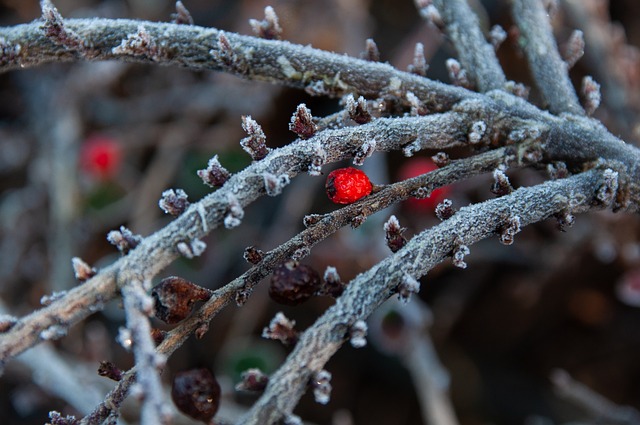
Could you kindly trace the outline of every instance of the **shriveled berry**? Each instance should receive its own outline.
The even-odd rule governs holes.
[[[155,302],[155,316],[161,320],[168,324],[175,324],[187,318],[191,313],[193,305],[196,301],[205,301],[209,299],[211,295],[210,291],[206,289],[179,277],[169,277],[164,279],[157,285],[152,290],[151,294]]]
[[[339,204],[350,204],[370,194],[372,190],[372,185],[367,175],[361,170],[351,167],[347,167],[332,171],[328,176],[325,184],[326,192],[330,200]]]
[[[221,390],[220,386],[212,372],[205,368],[182,371],[176,375],[173,382],[171,395],[174,403],[179,410],[194,419],[207,423],[213,418],[219,407]]]
[[[294,306],[302,303],[307,300],[319,290],[321,282],[319,274],[312,268],[306,265],[300,264],[294,261],[288,261],[274,270],[269,289],[269,294],[272,299],[281,304]]]

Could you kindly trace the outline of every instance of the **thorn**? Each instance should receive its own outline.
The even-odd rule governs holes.
[[[84,43],[78,34],[73,31],[66,28],[62,17],[56,7],[52,4],[50,0],[41,0],[42,19],[45,21],[41,28],[44,30],[45,36],[54,41],[57,45],[61,45],[69,49],[82,51],[84,48]]]
[[[160,50],[151,36],[143,25],[139,25],[136,33],[128,34],[126,39],[122,40],[121,44],[113,48],[112,49],[112,53],[118,55],[143,56],[149,57],[153,60],[159,60],[161,57],[161,52]]]
[[[275,11],[272,6],[267,6],[264,11],[265,15],[265,19],[259,21],[255,19],[250,19],[249,23],[253,31],[258,37],[269,40],[281,40],[283,30],[279,24],[279,20]]]
[[[175,6],[177,12],[171,15],[172,22],[177,24],[192,25],[195,23],[190,13],[184,5],[181,0],[177,0]]]
[[[336,298],[340,296],[343,292],[346,286],[346,284],[342,282],[336,268],[331,266],[327,266],[323,278],[324,283],[320,291],[321,295],[327,295]]]
[[[359,55],[362,59],[373,62],[380,62],[380,53],[376,43],[372,38],[368,38],[365,42],[365,50]]]

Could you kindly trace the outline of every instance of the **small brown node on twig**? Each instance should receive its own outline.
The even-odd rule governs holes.
[[[505,84],[505,90],[510,93],[525,100],[529,98],[530,88],[521,83],[517,83],[513,81],[507,81]]]
[[[165,56],[150,34],[143,25],[139,25],[136,33],[128,34],[126,39],[122,40],[121,44],[111,49],[112,53],[118,55],[144,56],[156,61]]]
[[[301,304],[311,298],[320,288],[320,277],[314,269],[306,265],[300,264],[296,261],[290,260],[279,266],[273,272],[269,289],[269,294],[272,299],[278,303],[293,306]]]
[[[365,159],[369,158],[376,150],[377,143],[374,137],[373,139],[365,140],[360,146],[354,155],[353,162],[354,165],[361,166],[364,164]]]
[[[265,171],[263,174],[264,185],[267,196],[277,196],[281,194],[284,187],[290,183],[289,175],[285,173],[277,176],[271,173]]]
[[[314,121],[310,109],[303,103],[298,105],[296,111],[292,116],[289,126],[289,130],[293,132],[303,139],[307,139],[313,136],[317,131],[317,126]]]
[[[211,371],[205,368],[201,368],[180,372],[174,378],[172,386],[171,394],[173,402],[180,411],[194,419],[208,423],[215,415],[218,410],[220,401],[221,391],[220,385]]]
[[[434,155],[431,158],[435,165],[441,168],[449,164],[450,160],[449,155],[445,152],[439,152]]]
[[[202,287],[179,277],[173,276],[164,279],[152,289],[151,294],[155,302],[155,317],[168,324],[174,324],[183,320],[191,315],[194,304],[198,301],[207,301],[211,296],[211,290]]]
[[[361,348],[367,345],[367,341],[366,337],[368,333],[368,326],[364,320],[358,320],[350,327],[349,332],[350,344],[355,348]]]
[[[365,49],[360,55],[361,58],[369,61],[376,62],[380,62],[380,53],[376,43],[373,39],[369,38],[365,40]]]
[[[122,371],[113,363],[109,361],[101,361],[98,370],[99,375],[110,379],[116,382],[122,380]]]
[[[356,101],[353,95],[349,94],[346,98],[346,109],[349,116],[352,120],[359,124],[363,124],[367,123],[371,121],[372,117],[368,109],[367,101],[360,95]]]
[[[49,418],[50,422],[47,424],[54,425],[76,425],[80,423],[80,422],[75,416],[71,415],[62,416],[60,412],[54,411],[49,411]]]
[[[471,253],[467,245],[463,244],[458,244],[454,249],[452,255],[452,262],[454,266],[463,269],[467,268],[467,264],[464,260],[465,257]]]
[[[592,115],[599,106],[601,102],[601,98],[600,85],[590,76],[585,76],[582,80],[581,95],[582,93],[583,106],[588,116]]]
[[[399,222],[395,215],[391,215],[387,221],[385,222],[383,227],[385,232],[385,237],[386,243],[390,250],[395,253],[401,249],[406,244],[407,240],[402,234],[406,229],[406,228],[401,227]]]
[[[129,229],[122,225],[119,230],[114,230],[110,231],[107,235],[107,239],[112,245],[116,246],[119,251],[124,255],[128,254],[132,250],[143,241],[142,236],[133,234]]]
[[[570,173],[565,162],[552,162],[547,165],[547,171],[551,179],[555,180],[564,178],[569,177]]]
[[[500,242],[505,245],[509,245],[513,244],[514,240],[515,234],[519,233],[521,229],[521,221],[519,216],[512,216],[507,219],[505,223],[500,230]]]
[[[487,129],[487,125],[484,121],[476,121],[472,124],[467,137],[470,144],[475,145],[481,142],[484,135],[485,135]]]
[[[585,44],[584,35],[582,31],[578,30],[574,30],[564,46],[563,45],[562,52],[563,59],[566,63],[568,69],[571,69],[584,54]]]
[[[502,196],[507,195],[513,192],[513,188],[510,183],[509,178],[501,168],[496,168],[493,173],[494,182],[491,187],[491,192],[497,196]]]
[[[177,0],[175,6],[177,12],[171,15],[172,22],[177,24],[192,25],[195,23],[189,11],[180,0]]]
[[[249,246],[244,250],[243,258],[249,263],[254,265],[259,263],[263,260],[264,256],[264,252],[254,246]]]
[[[445,64],[452,84],[458,86],[469,89],[473,88],[471,82],[465,69],[463,69],[461,63],[455,59],[451,58],[446,60]]]
[[[572,227],[575,221],[575,216],[568,211],[565,211],[555,214],[555,217],[557,221],[558,229],[563,232],[566,232],[568,228]]]
[[[170,189],[163,191],[162,196],[158,203],[159,207],[167,214],[169,214],[175,217],[183,213],[187,208],[190,204],[187,199],[189,197],[183,189]]]
[[[613,204],[615,200],[619,185],[619,173],[607,167],[602,173],[603,177],[603,182],[599,187],[596,193],[596,199],[604,205],[608,206]]]
[[[66,28],[63,18],[55,6],[48,0],[41,0],[42,18],[45,21],[41,28],[42,28],[46,37],[47,37],[55,43],[71,50],[77,50],[81,52],[84,50],[84,43],[81,37],[72,30]]]
[[[166,331],[156,328],[152,328],[151,331],[151,337],[154,342],[155,345],[157,346],[163,342],[166,337],[168,333]]]
[[[88,265],[88,264],[78,257],[73,257],[71,261],[72,261],[72,265],[76,279],[81,282],[84,282],[97,274],[97,270]]]
[[[209,186],[214,187],[222,186],[225,182],[229,179],[230,175],[229,171],[222,166],[218,159],[218,155],[214,155],[213,157],[209,159],[208,164],[206,169],[202,169],[197,171],[197,175],[201,178],[203,182]]]
[[[418,42],[415,46],[414,51],[413,59],[412,63],[408,67],[408,72],[421,76],[426,76],[428,69],[428,65],[424,53],[424,45]]]
[[[320,221],[324,216],[325,215],[317,214],[309,214],[304,216],[303,221],[303,225],[307,228],[314,225]]]
[[[452,201],[448,199],[445,199],[436,206],[435,211],[436,217],[442,221],[444,221],[450,218],[454,215],[456,211],[452,205]]]
[[[288,319],[282,312],[278,312],[270,322],[268,327],[265,327],[262,332],[262,337],[268,339],[278,340],[286,346],[293,346],[297,342],[299,334],[294,328],[295,326],[295,321]]]
[[[324,273],[323,278],[323,283],[321,288],[318,293],[321,295],[327,295],[336,298],[340,296],[343,292],[346,286],[345,282],[342,282],[336,268],[332,266],[327,266]]]
[[[245,286],[236,291],[234,298],[237,306],[240,307],[244,305],[247,301],[252,292],[252,286],[246,285]]]
[[[312,376],[310,384],[312,388],[315,401],[320,404],[327,404],[330,400],[331,393],[332,387],[330,382],[332,377],[331,373],[325,370],[320,370]]]
[[[199,324],[195,331],[194,332],[195,337],[199,340],[203,338],[208,331],[209,329],[209,324],[208,322],[204,322],[200,324]]]
[[[176,250],[183,256],[188,259],[192,259],[201,255],[205,250],[207,246],[205,242],[196,238],[189,241],[181,241],[176,244]]]
[[[273,7],[267,6],[264,10],[265,18],[262,20],[250,19],[249,23],[254,33],[261,38],[271,40],[281,40],[283,30],[280,25],[278,17]]]
[[[408,303],[410,299],[413,294],[417,294],[420,290],[420,282],[416,278],[412,276],[407,273],[405,273],[401,279],[401,281],[397,288],[398,299],[404,303]]]
[[[263,391],[266,387],[269,381],[269,376],[264,373],[258,368],[250,368],[241,373],[241,379],[239,383],[235,387],[235,391],[259,392]]]
[[[266,136],[260,125],[250,116],[242,116],[242,128],[249,135],[240,141],[240,143],[243,149],[251,156],[254,161],[262,160],[270,151],[266,144]]]
[[[0,317],[0,333],[4,333],[9,331],[18,321],[18,318],[7,314],[1,314]]]
[[[233,195],[229,193],[227,200],[228,204],[228,208],[227,213],[224,219],[224,224],[227,229],[231,229],[236,227],[240,225],[241,221],[244,216],[244,211],[238,199]]]

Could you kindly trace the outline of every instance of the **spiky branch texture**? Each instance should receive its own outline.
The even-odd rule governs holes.
[[[138,370],[145,374],[139,381],[145,396],[143,423],[159,423],[167,419],[158,377],[161,362],[239,293],[245,294],[287,258],[305,256],[313,246],[347,224],[356,226],[374,212],[424,191],[497,169],[564,162],[575,175],[507,193],[499,198],[464,207],[438,225],[423,231],[392,255],[352,280],[334,305],[300,336],[297,346],[277,372],[270,377],[266,391],[239,422],[249,424],[268,424],[290,415],[307,386],[350,335],[351,326],[367,318],[381,303],[398,292],[407,281],[415,281],[451,255],[460,265],[474,242],[496,235],[506,245],[523,226],[557,215],[607,208],[637,212],[640,207],[640,151],[609,133],[601,123],[585,116],[557,48],[541,1],[513,1],[514,16],[534,79],[550,112],[545,111],[503,90],[507,81],[490,44],[485,40],[475,16],[464,0],[449,1],[417,1],[419,8],[435,7],[442,24],[479,93],[448,85],[395,69],[391,65],[348,57],[274,39],[264,39],[190,25],[192,19],[180,1],[177,24],[118,19],[63,19],[49,1],[43,1],[43,18],[27,24],[0,29],[0,70],[6,71],[58,62],[119,60],[227,72],[251,80],[267,81],[306,90],[311,95],[335,97],[353,95],[362,109],[368,99],[394,99],[411,114],[378,118],[357,126],[345,111],[313,124],[309,110],[302,108],[306,131],[299,140],[279,149],[262,149],[252,165],[237,173],[214,181],[222,187],[183,210],[170,224],[144,239],[127,254],[47,306],[17,320],[0,335],[0,361],[3,366],[14,357],[46,339],[58,337],[115,298],[123,296],[137,367],[126,373],[112,393],[83,423],[99,423],[119,408]],[[249,271],[220,289],[196,313],[169,333],[154,355],[150,339],[144,282],[148,282],[179,256],[198,256],[205,247],[200,239],[221,225],[232,228],[241,224],[245,209],[261,195],[278,195],[289,181],[304,171],[316,176],[323,165],[354,157],[363,162],[374,151],[402,150],[408,157],[423,149],[443,150],[469,146],[475,154],[427,175],[380,188],[367,198],[310,221],[308,228],[262,257]],[[249,146],[263,130],[249,117],[244,120]],[[272,8],[270,21],[278,22]]]

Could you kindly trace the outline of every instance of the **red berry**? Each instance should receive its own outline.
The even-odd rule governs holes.
[[[92,136],[86,140],[81,146],[80,151],[80,164],[85,172],[100,180],[106,180],[112,178],[120,168],[122,154],[121,147],[117,141],[105,136]]]
[[[370,194],[372,190],[372,185],[368,177],[363,171],[350,167],[334,170],[328,175],[325,187],[329,199],[335,203],[342,204],[350,204]]]
[[[434,189],[428,197],[421,199],[411,198],[406,201],[406,205],[413,210],[420,211],[433,211],[435,207],[447,197],[450,191],[450,188],[445,186],[440,188]],[[398,173],[399,179],[404,180],[418,176],[439,169],[430,159],[424,158],[416,158],[408,161],[399,169]]]

